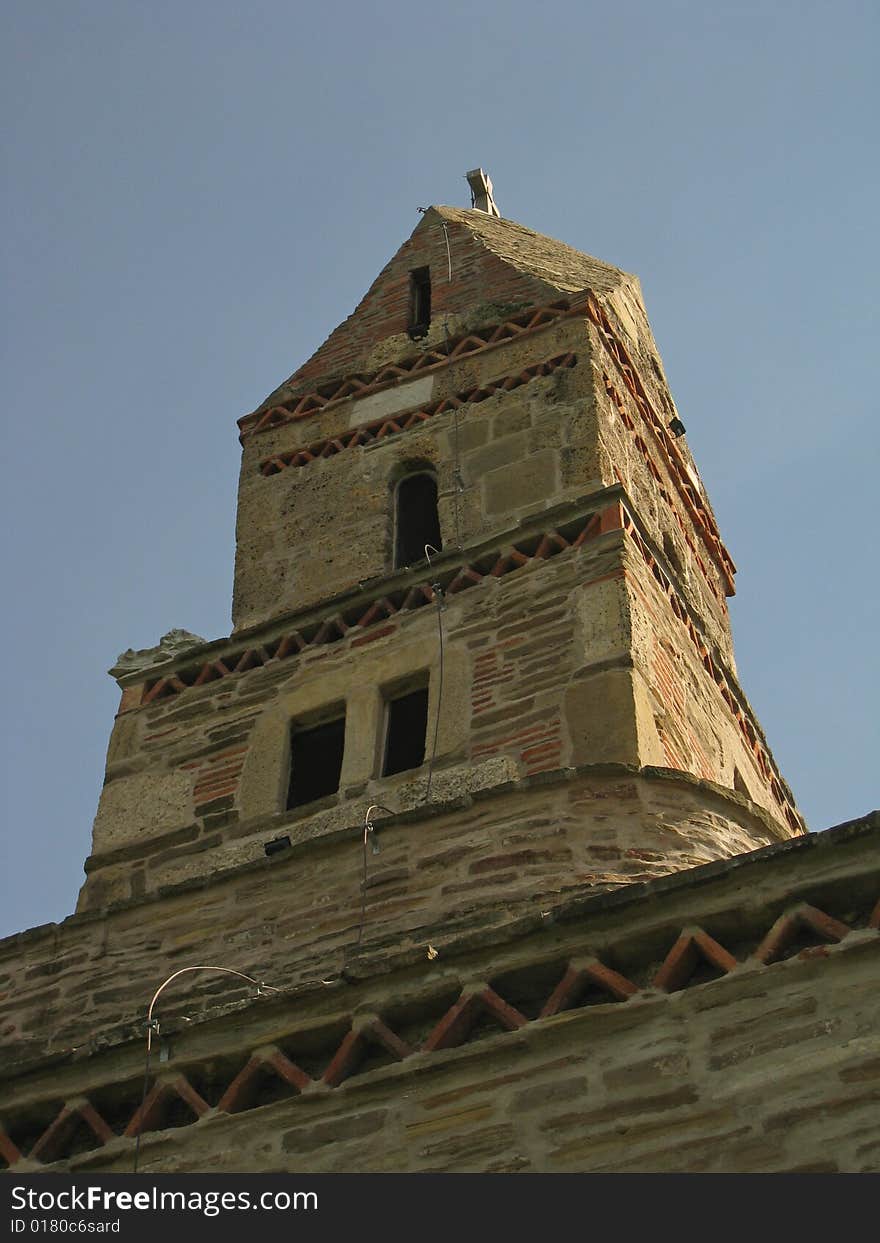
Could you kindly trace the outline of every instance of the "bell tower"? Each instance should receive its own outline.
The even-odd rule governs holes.
[[[636,278],[499,216],[488,176],[471,171],[472,208],[429,207],[346,321],[239,426],[242,447],[232,634],[211,641],[174,629],[152,650],[124,653],[112,671],[123,690],[77,913],[0,945],[4,992],[0,999],[0,1166],[122,1172],[858,1170],[875,1159],[864,1087],[876,1063],[871,966],[878,933],[876,815],[809,836],[736,676],[727,604],[735,576],[668,389]]]
[[[361,881],[355,843],[364,824],[384,842],[386,886],[366,891],[365,918],[373,933],[420,938],[441,924],[583,886],[614,887],[753,849],[804,831],[800,816],[737,679],[726,599],[734,591],[734,573],[668,388],[636,278],[499,216],[487,177],[474,170],[480,208],[430,207],[347,320],[239,426],[242,445],[232,635],[210,643],[177,631],[149,652],[126,653],[114,670],[123,691],[79,909],[94,909],[292,851],[304,880],[288,898],[293,920],[331,954],[357,936]]]

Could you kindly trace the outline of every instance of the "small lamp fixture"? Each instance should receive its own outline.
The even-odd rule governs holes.
[[[675,438],[678,438],[685,434],[686,429],[684,425],[678,417],[676,416],[669,422],[668,427]]]
[[[289,835],[284,835],[268,841],[264,845],[264,852],[267,857],[274,855],[290,848],[291,844]]]

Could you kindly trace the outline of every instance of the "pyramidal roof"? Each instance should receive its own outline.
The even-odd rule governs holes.
[[[589,288],[602,295],[636,279],[617,268],[512,221],[490,215],[483,210],[435,206],[426,210],[410,237],[383,268],[353,312],[297,370],[265,400],[261,408],[286,399],[305,388],[325,380],[369,370],[376,348],[410,354],[419,347],[406,336],[411,271],[429,266],[433,281],[432,306],[435,321],[466,328],[475,316],[485,318],[490,309],[544,305]],[[433,344],[434,333],[423,344]]]
[[[492,216],[482,211],[441,206],[430,209],[442,219],[465,228],[491,252],[515,268],[543,282],[553,291],[572,293],[590,288],[597,292],[609,292],[631,276],[622,270],[579,251],[565,243],[536,232],[513,221]]]

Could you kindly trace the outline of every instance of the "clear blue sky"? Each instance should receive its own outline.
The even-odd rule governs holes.
[[[123,648],[152,646],[172,626],[215,638],[229,630],[238,445],[235,418],[251,409],[342,320],[430,203],[469,204],[463,172],[480,163],[491,172],[502,214],[639,274],[664,362],[695,455],[740,573],[732,612],[740,677],[812,829],[864,814],[875,801],[877,686],[877,221],[878,11],[875,2],[515,1],[436,5],[265,0],[8,0],[2,5],[5,319],[3,702],[6,816],[0,934],[63,917],[74,909],[119,691],[105,672]]]

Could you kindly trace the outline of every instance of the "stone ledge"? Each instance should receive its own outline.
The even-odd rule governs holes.
[[[322,622],[341,612],[365,607],[382,595],[413,585],[419,578],[441,572],[446,573],[470,561],[478,560],[497,550],[506,543],[539,535],[547,525],[565,525],[601,505],[627,501],[622,485],[612,483],[561,504],[553,505],[519,522],[514,528],[498,532],[476,543],[459,548],[444,549],[433,558],[431,567],[426,563],[363,582],[356,588],[329,598],[317,606],[293,611],[272,618],[269,622],[237,630],[231,635],[212,640],[187,650],[185,655],[164,661],[151,667],[116,677],[122,689],[142,683],[147,676],[167,676],[190,666],[196,661],[220,659],[244,652],[248,647],[273,642],[292,629],[302,629]],[[606,538],[619,539],[619,531],[607,532]],[[591,541],[590,548],[596,547],[597,541]]]
[[[259,1000],[266,1014],[312,997],[329,997],[392,975],[424,970],[426,944],[433,943],[440,948],[440,971],[457,971],[456,962],[497,947],[512,949],[534,934],[568,938],[580,936],[584,922],[631,912],[627,927],[640,918],[651,936],[656,938],[681,920],[674,903],[698,886],[705,893],[704,906],[711,907],[711,887],[716,886],[722,911],[726,882],[737,879],[742,869],[772,869],[779,896],[765,894],[763,904],[748,911],[749,921],[758,923],[781,902],[802,900],[797,895],[806,891],[810,902],[822,902],[825,891],[852,890],[852,876],[830,876],[826,873],[837,849],[880,844],[880,811],[817,834],[812,834],[650,881],[585,895],[581,886],[564,895],[537,895],[539,910],[534,901],[495,912],[495,922],[486,922],[484,910],[476,909],[441,930],[428,926],[408,930],[408,945],[401,948],[399,936],[373,939],[358,955],[347,954],[344,969],[327,980],[305,982]],[[3,1079],[74,1062],[142,1039],[141,1027],[130,1020],[104,1032],[96,1042],[74,1049],[29,1055],[26,1050],[3,1068]],[[247,998],[212,1006],[193,1018],[185,1030],[192,1032],[204,1024],[251,1009],[255,999]],[[34,939],[34,935],[55,935],[60,925],[51,924],[8,938],[1,944],[10,949]],[[862,890],[880,885],[880,876],[872,858],[870,867],[857,870]],[[784,870],[800,856],[814,862],[795,882]],[[89,912],[64,922],[95,923],[106,917],[102,912]]]
[[[472,965],[446,963],[414,992],[411,986],[391,998],[359,1001],[349,993],[344,1010],[284,1020],[293,1002],[336,987],[335,981],[261,998],[259,1016],[252,1000],[215,1007],[198,1015],[191,1027],[184,1029],[180,1020],[164,1025],[165,1036],[186,1031],[191,1036],[248,1009],[256,1019],[256,1026],[245,1034],[237,1021],[223,1039],[199,1050],[193,1047],[173,1055],[161,1081],[171,1086],[181,1082],[183,1100],[200,1099],[187,1080],[203,1061],[225,1056],[243,1044],[252,1050],[247,1066],[256,1066],[278,1054],[297,1090],[312,1099],[343,1087],[346,1094],[474,1058],[483,1059],[495,1049],[525,1046],[522,1042],[554,1040],[551,1033],[585,1025],[583,1034],[618,1033],[670,1003],[670,996],[687,998],[693,989],[700,995],[704,986],[729,990],[744,987],[748,996],[754,996],[753,979],[784,981],[790,973],[826,971],[828,961],[859,961],[863,952],[877,953],[878,931],[837,924],[823,912],[800,905],[765,930],[759,945],[738,961],[699,927],[684,927],[658,969],[651,965],[651,978],[640,987],[569,945],[557,947],[554,957],[569,959],[565,973],[540,1010],[523,1013],[494,990],[507,991],[525,961],[487,964],[475,973]],[[84,1105],[104,1128],[101,1146],[74,1162],[78,1165],[109,1158],[118,1146],[84,1094],[102,1091],[115,1082],[128,1092],[130,1109],[137,1103],[137,1083],[131,1087],[131,1068],[123,1068],[117,1057],[115,1065],[95,1066],[84,1088],[81,1082],[53,1123],[52,1096],[20,1095],[19,1106],[46,1114],[47,1128],[33,1149],[42,1160],[48,1142],[50,1165],[63,1159],[63,1139],[49,1143],[66,1114]],[[304,1073],[277,1050],[276,1041],[293,1039],[298,1032],[323,1041],[320,1065],[330,1058],[321,1077]],[[792,938],[796,921],[805,918],[819,931],[819,945],[802,950],[780,962],[779,925],[788,921]],[[431,1033],[412,1045],[388,1027],[382,1013],[398,1015],[389,1022],[407,1031],[407,1006],[421,1008],[431,998]],[[681,944],[696,940],[720,974],[717,979],[692,978],[697,959],[682,963]],[[207,1109],[204,1118],[250,1110],[254,1102],[239,1104],[235,1092],[244,1072],[240,1070],[223,1094],[221,1105]],[[377,1040],[394,1056],[395,1064],[373,1070],[360,1068],[367,1045]],[[586,975],[612,996],[597,1006],[586,1005],[578,989],[578,978]],[[473,1023],[488,1014],[507,1034],[488,1035],[478,1028],[473,1044],[467,1044]],[[144,1038],[128,1033],[126,1060],[138,1062]],[[764,928],[776,904],[754,914],[752,934]],[[531,947],[532,969],[546,966],[548,947]],[[676,919],[664,930],[665,942],[675,937]],[[161,1123],[146,1142],[160,1141],[164,1132]],[[44,1071],[60,1064],[57,1058],[43,1061]],[[268,1023],[275,1033],[267,1046],[264,1034]],[[22,1168],[31,1168],[25,1153],[25,1160],[9,1159]],[[450,987],[458,991],[458,1000],[449,1006]],[[88,1053],[110,1052],[108,1042]],[[136,1112],[125,1131],[132,1137]],[[550,983],[543,971],[543,998]],[[650,961],[655,949],[642,946]]]
[[[604,763],[554,769],[476,789],[460,797],[417,804],[405,810],[376,820],[376,825],[405,825],[467,809],[474,803],[512,792],[557,785],[580,778],[638,778],[683,784],[743,809],[756,819],[766,831],[775,837],[781,837],[781,825],[762,808],[735,791],[679,770],[650,766],[640,768],[627,764]],[[262,833],[275,835],[293,825],[305,829],[283,855],[219,869],[205,876],[158,888],[151,895],[114,904],[103,909],[109,912],[146,901],[151,897],[200,888],[224,878],[257,868],[276,865],[311,848],[359,838],[363,831],[362,822],[310,833],[307,818],[296,812],[279,812],[237,823],[225,837],[229,841],[258,836]],[[143,843],[135,843],[89,857],[84,866],[87,874],[92,874],[107,866],[152,857],[156,852],[181,842],[192,842],[197,848],[198,840],[191,825],[154,837]],[[445,771],[455,772],[454,768],[437,770],[438,786]]]

